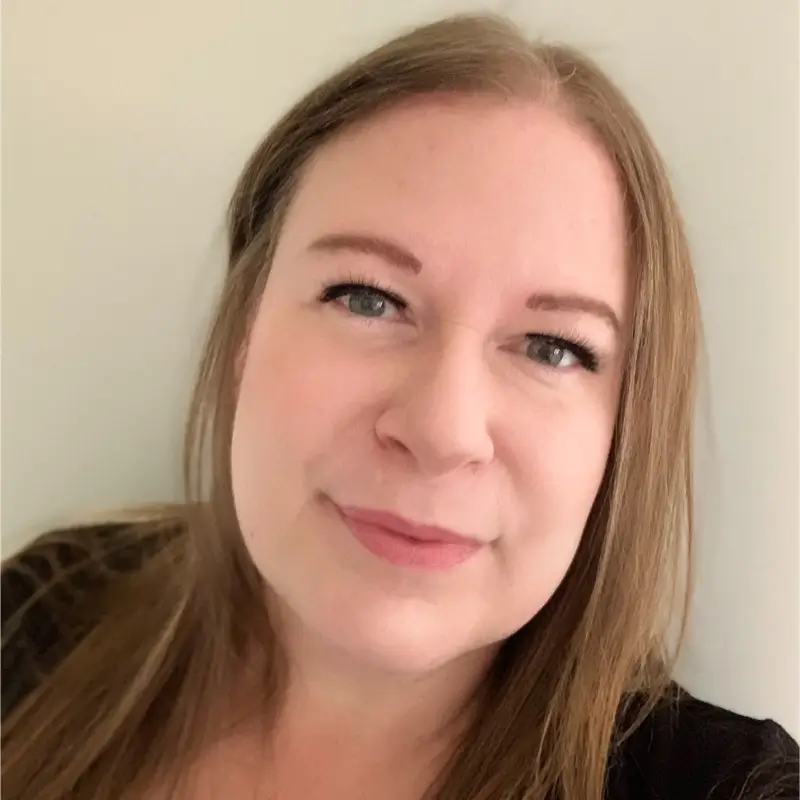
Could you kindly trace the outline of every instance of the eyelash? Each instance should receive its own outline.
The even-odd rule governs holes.
[[[588,340],[574,332],[561,331],[557,333],[530,333],[525,335],[529,342],[537,340],[543,341],[554,347],[562,348],[570,352],[577,360],[579,365],[588,372],[596,373],[600,370],[601,364],[600,359],[594,348]],[[350,274],[342,281],[324,284],[317,299],[323,304],[328,304],[350,293],[365,289],[375,292],[383,296],[401,312],[408,308],[407,302],[377,281]]]
[[[555,347],[565,349],[572,353],[582,368],[591,373],[596,373],[600,371],[600,360],[592,345],[583,337],[575,333],[549,334],[526,334],[530,342],[535,338],[542,340]]]
[[[341,297],[360,289],[367,289],[381,294],[388,300],[400,311],[405,311],[408,306],[407,302],[388,288],[382,285],[377,281],[351,275],[342,280],[324,285],[319,297],[319,301],[324,304],[329,303]]]

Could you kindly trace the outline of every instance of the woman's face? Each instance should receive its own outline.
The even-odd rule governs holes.
[[[417,674],[499,642],[534,618],[562,581],[575,553],[606,466],[620,390],[626,310],[626,238],[622,197],[610,161],[588,135],[554,112],[532,103],[455,98],[403,105],[350,130],[320,150],[306,172],[287,216],[244,359],[231,449],[235,503],[247,548],[262,576],[305,631],[342,652],[383,668]]]

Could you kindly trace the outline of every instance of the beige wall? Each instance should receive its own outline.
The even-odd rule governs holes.
[[[139,0],[8,0],[3,9],[2,541],[8,549],[50,522],[100,507],[171,497],[178,492],[178,446],[188,384],[208,306],[221,271],[223,209],[240,165],[272,120],[298,93],[342,59],[408,23],[486,4],[420,0],[386,3],[369,0]],[[701,458],[698,594],[690,643],[681,673],[691,689],[746,713],[772,716],[800,736],[798,615],[798,8],[796,0],[528,0],[506,4],[530,31],[565,38],[590,50],[630,92],[665,152],[686,214],[697,263],[707,329],[713,449]]]

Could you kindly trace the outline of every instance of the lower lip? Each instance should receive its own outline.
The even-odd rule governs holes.
[[[466,561],[480,549],[481,545],[473,542],[458,543],[415,540],[384,528],[355,520],[342,513],[344,521],[358,542],[366,549],[376,556],[387,562],[397,566],[433,570],[444,570],[452,568]]]

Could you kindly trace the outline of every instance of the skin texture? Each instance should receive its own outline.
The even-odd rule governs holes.
[[[279,751],[287,774],[310,754],[330,753],[330,770],[337,763],[381,762],[379,754],[414,744],[457,704],[501,641],[532,619],[557,589],[573,558],[606,464],[619,397],[627,310],[626,240],[623,203],[612,165],[591,137],[555,111],[530,102],[451,97],[402,105],[349,130],[320,150],[308,166],[287,217],[244,357],[232,446],[233,494],[247,549],[275,596],[295,674]],[[365,549],[344,524],[332,502],[392,511],[414,521],[446,527],[482,543],[473,556],[453,568],[436,570],[393,566]],[[356,281],[375,283],[402,299],[405,308],[374,292],[330,295],[329,286]],[[373,245],[320,238],[343,234],[388,239],[413,258],[370,251]],[[597,369],[586,369],[580,351],[560,350],[543,336],[577,339],[596,353]],[[584,308],[557,308],[546,296],[580,296]],[[285,779],[295,790],[314,797],[314,787]]]

